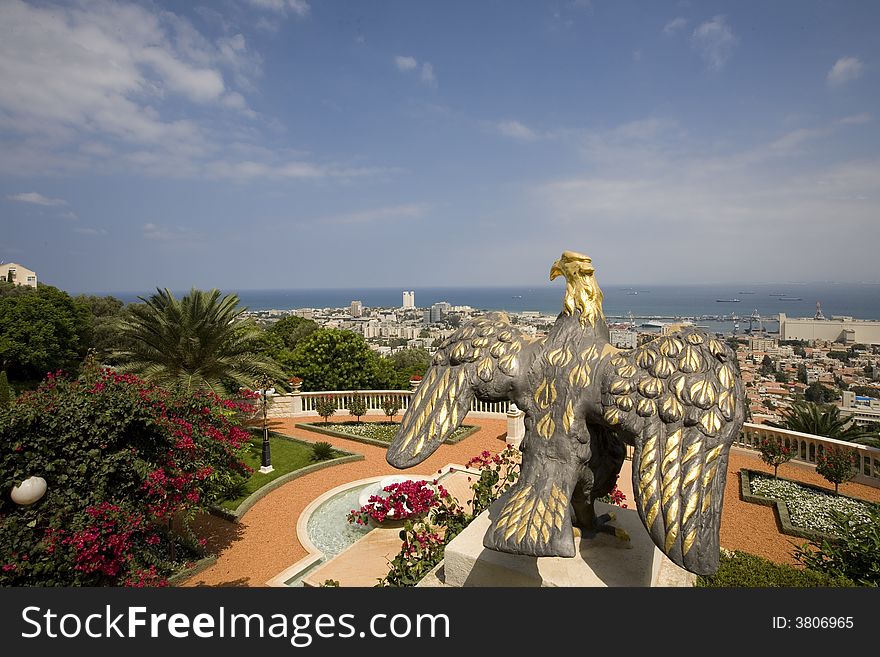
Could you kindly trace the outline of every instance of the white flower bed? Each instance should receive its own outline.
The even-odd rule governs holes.
[[[832,510],[851,515],[856,522],[869,522],[868,504],[846,497],[824,493],[803,487],[794,482],[752,475],[750,482],[752,494],[784,501],[788,509],[792,525],[805,529],[829,533],[834,530],[829,517]]]
[[[317,426],[323,428],[334,431],[390,443],[395,433],[400,425],[396,423],[392,424],[384,422],[380,423],[372,422],[365,422],[360,424],[322,423],[318,423]],[[462,434],[470,429],[467,427],[458,427],[449,438],[453,439],[458,437]]]

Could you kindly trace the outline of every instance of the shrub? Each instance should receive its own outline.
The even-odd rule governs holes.
[[[382,409],[392,422],[396,413],[401,409],[401,399],[395,396],[386,396],[382,402]]]
[[[493,455],[487,450],[467,462],[466,467],[470,468],[477,467],[480,472],[478,479],[470,485],[473,492],[471,503],[471,512],[474,517],[487,508],[518,480],[520,463],[518,450],[508,445],[502,452]]]
[[[834,485],[836,495],[839,490],[839,484],[852,480],[857,473],[855,455],[850,449],[830,447],[824,453],[817,456],[816,465],[816,472]]]
[[[314,444],[312,448],[311,460],[317,462],[332,459],[335,455],[335,451],[332,445],[329,442],[321,441]]]
[[[840,513],[832,513],[835,538],[814,539],[809,543],[796,548],[795,558],[809,569],[840,577],[845,577],[866,586],[880,586],[880,506],[875,505],[868,510],[870,520],[867,522],[856,520],[851,516]]]
[[[777,477],[778,469],[779,465],[787,462],[792,459],[794,455],[791,449],[784,444],[781,438],[772,437],[763,439],[759,448],[760,454],[763,462],[774,468],[774,478]]]
[[[0,408],[7,408],[11,403],[14,398],[14,395],[9,385],[7,375],[5,371],[0,371]]]
[[[404,520],[423,516],[440,503],[440,499],[450,496],[443,486],[435,483],[433,486],[422,480],[416,481],[409,480],[390,484],[382,489],[384,494],[372,495],[366,504],[359,509],[351,511],[347,516],[348,522],[362,525],[366,525],[371,519],[380,523],[387,519],[396,520]]]
[[[324,418],[325,423],[327,422],[329,417],[336,413],[337,407],[337,403],[334,397],[329,395],[325,395],[317,398],[315,401],[315,409],[320,417]]]
[[[360,418],[367,413],[367,406],[365,398],[361,395],[355,393],[351,398],[348,404],[348,408],[350,415],[355,416],[359,424],[360,422]]]
[[[833,574],[802,569],[786,564],[778,564],[763,558],[743,552],[722,550],[718,571],[713,576],[700,576],[697,580],[697,587],[741,587],[745,588],[756,587],[850,587],[855,585],[850,579]]]
[[[387,576],[379,581],[379,586],[414,586],[426,576],[436,565],[443,558],[446,542],[442,536],[431,527],[421,523],[415,524],[411,521],[407,521],[404,530],[400,532],[403,542],[401,550],[394,558],[391,563],[391,568]]]
[[[616,483],[615,483],[611,491],[607,495],[597,498],[599,501],[618,506],[622,508],[627,508],[626,500],[626,496],[618,487]]]
[[[0,586],[154,585],[163,583],[165,577],[182,565],[174,548],[182,540],[170,530],[171,519],[181,519],[185,529],[193,515],[207,508],[233,480],[248,471],[238,456],[248,447],[248,433],[240,426],[240,414],[254,410],[246,405],[218,398],[214,393],[198,393],[178,397],[132,376],[87,366],[78,380],[52,375],[35,391],[23,394],[8,412],[0,413],[0,490],[7,491],[32,474],[47,480],[47,494],[33,506],[19,507],[4,494],[0,501]],[[187,528],[189,541],[196,540]]]

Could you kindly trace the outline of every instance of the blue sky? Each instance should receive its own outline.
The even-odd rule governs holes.
[[[204,3],[38,2],[2,1],[0,11],[0,258],[36,269],[41,280],[75,292],[219,287],[223,289],[542,284],[561,250],[577,250],[592,255],[601,284],[793,281],[878,281],[880,154],[878,91],[880,4],[865,2],[585,2],[344,2],[309,0],[222,0]]]

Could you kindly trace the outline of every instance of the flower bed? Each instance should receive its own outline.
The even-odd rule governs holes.
[[[358,423],[354,422],[334,423],[296,423],[297,428],[333,436],[340,437],[378,446],[388,446],[393,438],[400,425],[399,423],[383,422],[368,422]],[[478,426],[468,425],[461,425],[444,443],[455,444],[480,429]]]
[[[443,487],[435,482],[431,484],[422,480],[417,481],[408,480],[386,485],[379,494],[370,496],[368,502],[359,509],[350,511],[347,519],[351,523],[365,525],[372,521],[381,524],[387,520],[401,521],[423,516],[439,505],[441,498],[446,498],[450,495]]]
[[[830,515],[835,511],[851,515],[859,521],[869,522],[868,510],[871,503],[840,495],[834,495],[816,487],[780,478],[775,479],[761,473],[742,470],[743,496],[745,500],[764,504],[769,503],[777,505],[784,533],[809,538],[819,534],[827,534],[834,530]]]

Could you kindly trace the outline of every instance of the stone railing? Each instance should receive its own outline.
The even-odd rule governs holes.
[[[817,455],[821,455],[829,446],[842,447],[853,451],[857,458],[859,472],[854,481],[880,488],[880,449],[798,432],[756,424],[746,423],[735,445],[756,450],[763,439],[771,437],[781,438],[786,446],[795,450],[794,460],[815,465]],[[362,391],[340,391],[296,392],[284,394],[270,395],[271,403],[267,411],[270,418],[314,416],[315,410],[315,400],[321,396],[332,395],[337,401],[337,409],[345,413],[353,396],[360,395],[366,403],[368,415],[383,415],[382,402],[388,396],[396,397],[400,403],[399,417],[408,407],[413,391],[393,390],[366,390]],[[510,436],[521,440],[522,434],[522,411],[512,410],[509,402],[487,403],[473,400],[469,413],[476,417],[508,419]],[[632,447],[627,447],[627,457],[632,459]]]
[[[331,391],[303,392],[269,395],[270,402],[268,413],[269,418],[290,417],[297,417],[314,413],[316,400],[321,397],[331,395],[336,401],[338,411],[347,412],[351,400],[356,394],[366,402],[367,415],[383,415],[382,403],[386,397],[395,397],[400,403],[399,415],[405,411],[414,392],[399,390],[365,390],[363,391]],[[511,405],[506,401],[489,403],[476,400],[472,402],[469,413],[477,417],[505,417]]]
[[[880,488],[880,449],[810,434],[757,424],[746,423],[735,445],[757,450],[763,439],[776,438],[782,440],[784,445],[793,450],[795,454],[793,461],[803,462],[815,465],[817,456],[822,455],[827,448],[834,447],[848,449],[854,453],[858,464],[858,473],[853,481]]]

